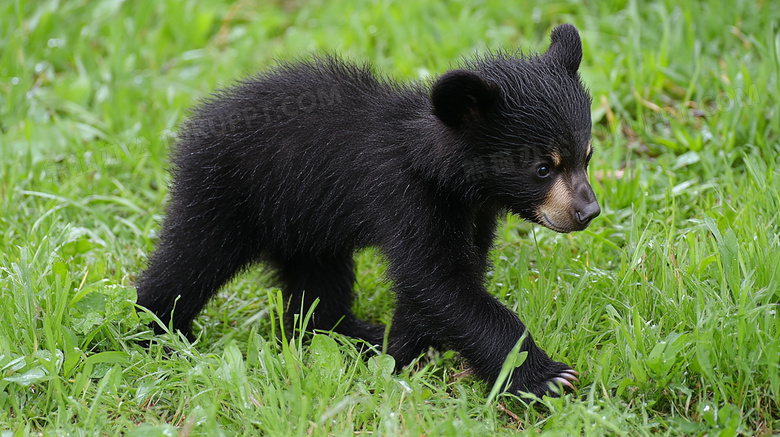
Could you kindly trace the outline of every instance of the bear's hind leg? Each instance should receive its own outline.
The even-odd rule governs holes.
[[[243,268],[255,259],[259,248],[251,226],[245,221],[241,221],[242,215],[228,215],[214,214],[215,208],[209,209],[209,214],[200,214],[198,209],[175,198],[163,226],[160,241],[150,260],[148,268],[142,274],[137,284],[137,304],[150,310],[167,326],[172,323],[172,328],[181,332],[192,340],[191,322],[217,290]],[[155,324],[153,327],[158,334],[163,332],[163,328]]]
[[[309,257],[304,256],[275,263],[279,268],[279,276],[282,282],[286,304],[286,327],[292,327],[294,315],[302,313],[301,318],[305,315],[316,299],[319,299],[307,329],[330,330],[350,337],[362,339],[373,345],[382,346],[385,328],[382,324],[373,324],[357,319],[352,312],[352,306],[354,301],[355,265],[351,254]]]

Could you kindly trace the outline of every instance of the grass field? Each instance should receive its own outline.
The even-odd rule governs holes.
[[[780,1],[643,2],[610,0],[602,2],[406,1],[316,1],[161,2],[7,0],[0,9],[0,435],[443,435],[447,436],[540,433],[556,435],[769,435],[780,432],[780,106]],[[332,51],[375,64],[377,70],[402,80],[424,79],[443,72],[460,58],[493,47],[545,50],[552,26],[569,21],[581,30],[585,52],[581,72],[593,95],[594,147],[590,176],[604,212],[587,231],[563,236],[508,216],[499,230],[488,288],[527,322],[538,343],[555,359],[569,363],[582,374],[579,390],[560,399],[544,399],[530,407],[511,395],[488,396],[492,388],[462,372],[467,364],[451,353],[429,353],[409,371],[394,375],[392,357],[360,358],[356,342],[340,336],[280,334],[278,289],[267,271],[257,267],[225,287],[195,322],[200,338],[193,344],[169,335],[145,350],[136,341],[150,338],[147,315],[133,312],[134,282],[154,244],[167,193],[167,152],[189,107],[217,87],[285,59]],[[358,254],[358,315],[387,322],[394,304],[379,253],[369,250]]]

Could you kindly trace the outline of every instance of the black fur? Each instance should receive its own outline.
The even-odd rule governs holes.
[[[138,302],[169,323],[176,298],[172,327],[190,335],[191,322],[217,289],[247,265],[263,260],[277,269],[292,314],[319,298],[311,328],[337,331],[381,346],[385,327],[358,320],[352,313],[354,273],[353,251],[366,246],[379,246],[386,256],[398,303],[389,333],[388,352],[403,366],[429,347],[450,347],[460,352],[480,376],[489,381],[495,380],[508,353],[526,330],[520,319],[485,291],[484,279],[498,215],[507,210],[540,224],[537,211],[550,192],[552,181],[537,169],[554,152],[564,157],[559,172],[583,171],[590,134],[590,99],[576,72],[583,53],[576,28],[566,25],[554,29],[550,49],[542,56],[494,54],[475,60],[429,84],[400,84],[374,75],[369,67],[328,58],[284,65],[221,91],[204,102],[184,125],[173,158],[174,169],[170,200],[158,247],[138,284]],[[575,379],[568,366],[551,360],[528,336],[521,348],[529,352],[527,361],[515,372],[510,389],[542,395],[551,384]],[[582,193],[586,201],[593,202],[592,191]]]

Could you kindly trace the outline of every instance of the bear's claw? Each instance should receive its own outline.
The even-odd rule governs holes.
[[[563,370],[560,376],[570,381],[579,382],[578,378],[579,374],[578,372],[572,369],[565,369],[567,370]]]
[[[570,381],[561,377],[557,377],[552,380],[552,382],[561,384],[561,385],[574,389],[574,387]]]
[[[565,391],[566,386],[573,391],[577,388],[572,384],[580,381],[577,377],[580,374],[572,369],[564,369],[558,375],[547,381],[550,388],[549,394],[556,396],[561,396],[560,390],[562,387]]]

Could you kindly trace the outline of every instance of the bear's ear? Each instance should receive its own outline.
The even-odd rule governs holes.
[[[568,24],[563,24],[554,28],[551,34],[551,43],[548,49],[543,56],[546,60],[554,62],[564,67],[571,76],[576,76],[580,64],[583,57],[581,40],[578,31],[575,26]]]
[[[439,78],[433,86],[431,93],[431,97],[434,115],[446,125],[453,128],[457,128],[467,124],[480,121],[486,113],[495,103],[498,93],[497,88],[492,84],[487,82],[475,73],[463,70],[454,70],[446,73]]]

